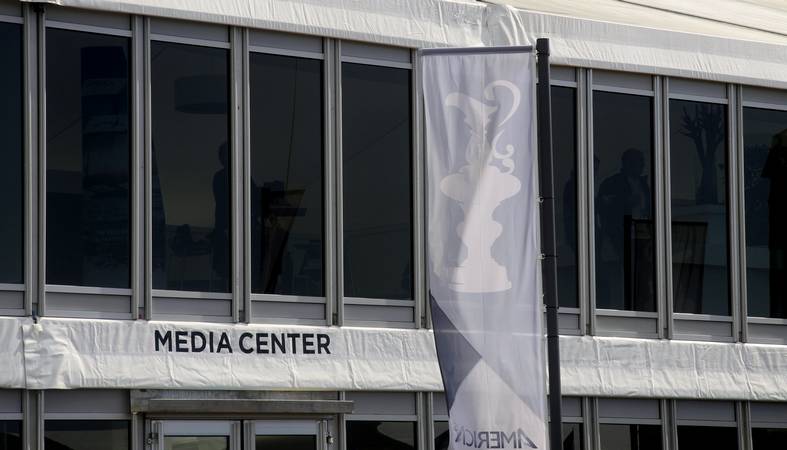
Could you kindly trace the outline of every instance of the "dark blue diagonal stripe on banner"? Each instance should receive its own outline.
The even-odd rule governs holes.
[[[430,302],[437,353],[449,411],[453,404],[456,392],[463,381],[470,372],[481,360],[481,356],[458,330],[440,307],[430,291]]]

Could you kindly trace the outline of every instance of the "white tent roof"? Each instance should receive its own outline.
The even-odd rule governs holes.
[[[787,89],[787,2],[776,0],[491,0],[486,2],[466,0],[37,0],[20,0],[24,2],[41,2],[67,6],[237,25],[411,47],[501,45],[530,43],[539,37],[551,37],[553,62],[560,64],[712,80]]]

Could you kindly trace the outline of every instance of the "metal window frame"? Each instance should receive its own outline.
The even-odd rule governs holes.
[[[735,342],[741,339],[740,324],[740,287],[738,246],[734,240],[738,235],[738,226],[737,222],[738,206],[737,154],[739,148],[737,138],[737,103],[735,99],[735,90],[732,85],[713,83],[720,87],[724,86],[725,98],[702,95],[688,95],[684,93],[674,93],[670,91],[670,78],[664,77],[662,82],[663,98],[662,136],[664,151],[663,159],[664,185],[664,218],[663,222],[665,238],[663,245],[665,277],[666,282],[667,338],[672,339],[726,342]],[[727,173],[727,216],[726,220],[727,234],[730,316],[721,316],[704,314],[679,313],[674,311],[671,246],[672,242],[671,225],[672,221],[671,200],[670,139],[670,103],[672,99],[679,100],[725,105],[727,125],[726,135],[727,143],[726,155]],[[680,333],[675,323],[682,323],[694,326],[700,329],[702,333]],[[713,332],[712,323],[729,323],[730,334],[717,334]]]

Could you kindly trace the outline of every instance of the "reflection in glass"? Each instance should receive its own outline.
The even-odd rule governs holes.
[[[230,161],[228,99],[228,50],[161,42],[151,42],[152,101],[152,136],[153,158],[152,171],[153,253],[153,288],[160,289],[213,292],[228,292],[231,267],[230,230]]]
[[[125,450],[129,450],[130,430],[129,421],[123,420],[45,420],[45,450]]]
[[[347,450],[416,450],[416,424],[412,422],[396,422],[390,421],[386,422],[372,421],[347,421]]]
[[[411,211],[412,207],[411,174],[411,129],[410,70],[344,63],[342,67],[342,129],[344,268],[344,295],[350,297],[394,299],[412,299],[412,236]]]
[[[660,425],[612,424],[600,424],[600,434],[601,450],[661,450],[662,446],[662,431]]]
[[[130,288],[130,141],[129,38],[49,28],[46,32],[47,44],[46,149],[47,231],[46,282],[52,284],[122,288]]]
[[[229,438],[226,436],[164,436],[164,450],[229,450]]]
[[[783,206],[787,198],[787,112],[752,108],[743,108],[745,213],[748,316],[787,318],[787,233],[787,209]]]
[[[688,449],[738,450],[738,442],[737,429],[733,427],[688,426],[678,426],[678,444],[679,448]]]
[[[753,450],[783,450],[787,441],[787,428],[753,428],[752,432]]]
[[[257,435],[255,438],[255,450],[316,450],[317,447],[316,436],[312,435]]]
[[[672,276],[674,311],[682,313],[696,313],[722,315],[730,315],[728,277],[727,222],[727,122],[725,105],[671,99],[669,112],[672,234]]]
[[[322,62],[318,60],[252,53],[250,57],[251,97],[251,234],[252,292],[257,293],[323,296],[323,185]]]
[[[0,421],[0,450],[22,450],[23,446],[21,431],[22,425],[21,421],[5,420],[7,421]]]
[[[434,433],[435,439],[434,450],[448,450],[450,442],[450,437],[449,426],[447,421],[434,421]]]
[[[649,97],[596,91],[593,98],[594,177],[596,308],[642,311],[655,311],[655,270],[653,194],[653,99]]]
[[[0,217],[0,283],[23,283],[23,156],[22,65],[22,26],[18,24],[0,23],[0,63],[3,68],[0,72],[0,134],[0,207],[4,213]]]
[[[562,423],[562,431],[563,441],[562,450],[583,450],[582,424],[576,423]]]
[[[577,236],[577,189],[576,166],[577,153],[576,142],[576,89],[552,86],[551,90],[555,189],[556,205],[556,233],[558,261],[558,294],[560,307],[578,307],[578,280],[577,263],[578,259]]]

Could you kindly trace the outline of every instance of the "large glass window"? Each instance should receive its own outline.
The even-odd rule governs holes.
[[[562,446],[562,450],[584,450],[582,432],[583,426],[579,423],[562,423],[562,435],[563,439]]]
[[[350,297],[393,299],[413,299],[412,254],[411,98],[410,70],[348,63],[342,63],[342,149],[344,245],[344,295]]]
[[[44,447],[48,450],[103,450],[107,449],[118,450],[129,450],[130,432],[129,421],[123,420],[45,420]]]
[[[129,38],[49,28],[46,32],[47,47],[46,146],[47,235],[46,244],[46,282],[50,284],[126,288],[130,287],[130,185]]]
[[[616,424],[600,424],[600,441],[602,450],[661,450],[662,446],[662,431],[660,426],[656,425]]]
[[[434,450],[449,450],[450,440],[449,423],[446,421],[434,421]]]
[[[552,108],[554,170],[555,182],[557,243],[558,265],[559,305],[565,307],[578,307],[578,273],[577,268],[578,256],[577,237],[577,177],[576,164],[577,156],[576,133],[576,90],[572,88],[552,86],[551,90]]]
[[[787,198],[787,112],[752,108],[743,108],[745,211],[748,315],[752,316],[782,318],[787,318],[787,233],[787,210],[783,203]]]
[[[678,435],[678,447],[684,449],[702,449],[725,450],[738,450],[738,442],[737,429],[733,427],[692,426],[684,425],[677,427]]]
[[[641,311],[655,311],[655,239],[653,197],[653,101],[651,97],[596,91],[593,96],[594,176],[594,206],[596,308]]]
[[[727,199],[727,121],[725,105],[672,99],[669,113],[672,234],[672,276],[674,311],[682,313],[696,313],[722,315],[730,315],[730,304],[728,278]]]
[[[152,86],[152,152],[153,288],[160,289],[212,292],[228,292],[231,268],[230,203],[230,153],[228,101],[228,50],[163,42],[151,42]]]
[[[23,245],[24,241],[23,228],[23,146],[22,73],[22,26],[18,24],[0,23],[0,63],[3,67],[0,71],[0,133],[0,207],[4,213],[0,215],[0,277],[0,283],[10,283],[19,284],[23,283]]]
[[[382,421],[348,421],[346,426],[347,436],[347,450],[417,450],[416,435],[416,423],[412,422]]]
[[[252,293],[323,296],[324,227],[322,89],[322,62],[318,60],[252,53],[250,57],[251,97],[251,252]]]
[[[787,428],[753,428],[752,432],[753,450],[783,450],[787,441]]]
[[[22,435],[22,421],[4,420],[0,422],[0,450],[22,450],[23,446]]]

